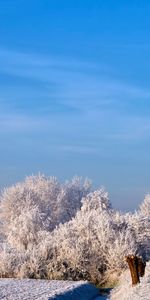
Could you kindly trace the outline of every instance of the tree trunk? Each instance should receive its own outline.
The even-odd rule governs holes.
[[[138,257],[135,255],[129,255],[125,258],[129,266],[130,271],[132,280],[132,284],[133,286],[140,282],[139,274],[138,261]]]

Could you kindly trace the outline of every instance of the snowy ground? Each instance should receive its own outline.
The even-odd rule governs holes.
[[[146,266],[146,269],[144,277],[142,278],[140,283],[133,287],[131,283],[131,276],[129,271],[126,271],[123,275],[121,279],[120,285],[112,291],[110,300],[119,300],[117,299],[126,300],[150,300],[150,262],[148,262]]]
[[[25,279],[21,280],[15,279],[0,279],[0,299],[3,300],[60,300],[94,300],[92,299],[99,300],[104,300],[108,298],[104,297],[97,297],[100,291],[92,285],[87,282],[83,282],[59,281],[37,280]]]

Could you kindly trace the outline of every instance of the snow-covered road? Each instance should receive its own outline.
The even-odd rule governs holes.
[[[107,298],[103,297],[98,297],[99,290],[92,285],[87,282],[79,281],[81,282],[63,281],[59,281],[37,280],[25,279],[21,280],[17,279],[0,279],[0,300],[57,300],[93,300],[94,298],[97,300],[103,300]]]

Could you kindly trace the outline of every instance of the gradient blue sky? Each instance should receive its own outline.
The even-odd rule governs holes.
[[[115,207],[123,209],[134,209],[150,190],[150,46],[150,1],[84,0],[0,0],[0,168],[0,187],[6,186],[22,179],[27,175],[35,174],[39,171],[48,175],[55,175],[61,180],[68,179],[74,175],[89,177],[93,182],[95,186],[101,185],[105,186]]]

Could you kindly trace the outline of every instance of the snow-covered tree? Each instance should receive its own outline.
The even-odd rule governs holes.
[[[121,269],[126,267],[124,256],[128,253],[135,253],[136,249],[136,243],[134,234],[130,228],[126,226],[122,231],[122,226],[118,227],[114,221],[114,213],[109,202],[108,195],[103,188],[87,195],[82,201],[82,205],[81,210],[78,211],[75,217],[69,222],[59,226],[59,228],[53,231],[53,244],[57,250],[57,256],[61,262],[65,261],[67,266],[68,276],[72,277],[68,269],[71,268],[75,273],[80,270],[80,274],[86,279],[96,282],[101,282],[104,280],[105,274],[107,278],[111,276],[114,271],[118,275],[121,271]]]
[[[141,204],[139,208],[139,214],[140,214],[144,217],[150,217],[150,194],[147,194],[144,199],[144,200]]]
[[[4,190],[1,195],[0,208],[0,217],[2,224],[3,231],[11,245],[19,249],[23,248],[27,249],[29,245],[31,247],[36,243],[38,231],[52,231],[59,223],[63,223],[70,220],[75,214],[78,209],[80,209],[82,197],[86,196],[90,190],[90,183],[86,180],[84,181],[80,178],[74,178],[69,182],[62,184],[61,185],[55,177],[46,177],[42,175],[27,177],[25,181]]]
[[[122,213],[114,210],[111,205],[108,194],[103,187],[99,189],[91,192],[91,186],[88,180],[83,181],[81,178],[75,177],[70,181],[61,184],[55,177],[46,177],[42,175],[27,177],[24,182],[19,183],[2,191],[0,199],[0,276],[24,277],[58,279],[86,279],[96,283],[114,282],[127,267],[124,257],[130,254],[141,254],[148,260],[150,256],[150,234],[149,197],[148,195],[136,213]]]

